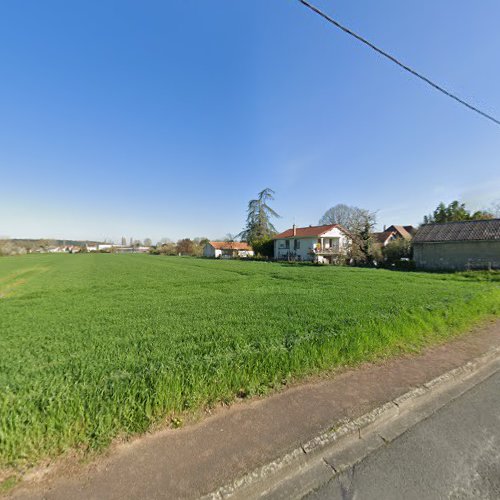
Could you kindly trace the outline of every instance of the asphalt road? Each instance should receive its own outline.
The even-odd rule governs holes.
[[[350,500],[395,499],[399,500],[454,499],[500,499],[500,371],[447,405],[429,418],[423,421],[392,442],[376,451],[354,467],[338,476],[307,496],[307,500],[334,499]]]

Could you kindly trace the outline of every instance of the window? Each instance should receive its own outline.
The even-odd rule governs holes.
[[[294,250],[296,250],[300,249],[300,240],[296,239],[294,241]]]
[[[332,248],[338,251],[340,247],[340,238],[336,237],[338,238],[334,238],[330,239],[330,248]]]
[[[285,242],[285,248],[288,249],[290,248],[290,242],[291,241],[287,240]]]

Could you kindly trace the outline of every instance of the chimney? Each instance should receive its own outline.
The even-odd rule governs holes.
[[[293,236],[296,236],[296,226],[294,223],[292,227],[293,231]]]
[[[383,226],[383,230],[385,233],[386,229],[386,225]]]

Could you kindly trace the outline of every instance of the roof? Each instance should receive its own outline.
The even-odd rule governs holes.
[[[223,250],[240,250],[253,251],[252,247],[246,242],[232,242],[210,241],[209,244],[216,249]]]
[[[394,231],[398,233],[403,238],[407,240],[411,240],[415,230],[412,226],[392,225],[385,230],[387,231]]]
[[[373,236],[376,242],[383,244],[392,236],[397,232],[393,231],[385,231],[383,232],[377,232],[373,233]]]
[[[298,237],[315,237],[320,236],[324,233],[332,229],[337,228],[346,234],[349,234],[343,227],[338,224],[333,224],[329,225],[314,226],[302,227],[301,228],[297,227],[295,229],[295,235],[293,227],[285,231],[274,236],[273,239],[278,239]]]
[[[430,224],[422,225],[418,230],[413,240],[416,243],[437,242],[460,241],[500,240],[500,219],[492,219],[488,220],[465,221],[457,222],[452,222],[437,224]]]

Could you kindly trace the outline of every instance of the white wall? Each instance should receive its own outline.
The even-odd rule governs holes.
[[[245,258],[254,256],[254,251],[252,250],[240,250],[239,249],[238,254],[240,258]]]
[[[279,260],[288,259],[288,253],[294,253],[296,258],[305,261],[310,261],[314,260],[314,256],[311,252],[314,247],[318,242],[318,239],[323,238],[323,244],[324,248],[329,248],[329,238],[339,238],[339,247],[341,251],[346,252],[350,244],[350,240],[342,231],[337,228],[333,228],[332,230],[326,232],[320,237],[292,237],[285,239],[281,239],[275,240],[274,247],[274,257]],[[299,241],[300,248],[295,249],[294,242],[295,240]],[[289,240],[289,248],[286,248],[286,240]],[[320,258],[319,261],[324,260]]]
[[[213,258],[218,258],[222,257],[223,253],[223,251],[219,249],[214,248],[213,246],[207,243],[204,247],[203,252],[204,257]],[[238,251],[239,256],[242,257],[253,256],[254,252],[252,251],[248,251],[240,250],[242,251]]]
[[[289,244],[289,248],[286,248],[286,239],[275,240],[275,250],[274,255],[277,260],[287,259],[289,253],[293,253],[301,260],[312,260],[312,256],[308,253],[313,249],[313,245],[317,242],[317,238],[295,238],[291,237],[293,238],[288,238]],[[299,241],[300,248],[296,249],[295,250],[294,241],[295,240]]]

